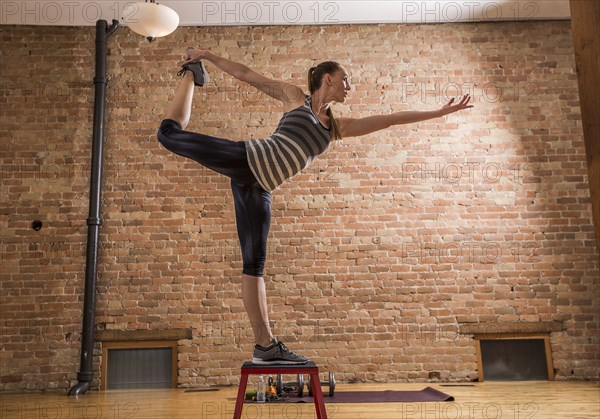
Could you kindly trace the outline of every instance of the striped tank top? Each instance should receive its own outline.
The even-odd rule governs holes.
[[[327,150],[331,141],[331,132],[321,124],[311,107],[311,97],[307,96],[305,103],[301,106],[284,114],[281,119],[275,132],[268,138],[260,140],[251,140],[246,142],[246,151],[249,165],[254,175],[262,188],[267,191],[273,191],[285,181],[312,164],[315,158]]]

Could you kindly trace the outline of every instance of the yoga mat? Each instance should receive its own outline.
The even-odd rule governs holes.
[[[390,390],[384,391],[361,391],[335,392],[333,398],[324,393],[324,399],[325,403],[386,403],[409,402],[431,402],[454,401],[454,397],[427,386],[425,389],[418,391],[394,391]],[[291,398],[289,401],[293,401],[301,403],[313,403],[313,397],[304,397],[296,399]]]

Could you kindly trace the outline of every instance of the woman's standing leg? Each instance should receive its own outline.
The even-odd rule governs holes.
[[[266,258],[267,244],[267,239],[270,227],[271,211],[271,198],[269,193],[263,190],[256,184],[251,173],[245,183],[232,180],[231,185],[234,199],[237,229],[241,247],[243,263],[242,286],[242,297],[251,325],[255,338],[255,344],[263,346],[271,345],[273,339],[268,316],[268,309],[264,279],[264,266]]]
[[[254,363],[265,364],[283,363],[288,364],[301,364],[306,363],[308,359],[291,351],[283,344],[274,338],[270,327],[264,277],[264,268],[267,250],[267,239],[270,227],[271,215],[271,194],[260,187],[252,177],[252,183],[239,183],[233,180],[231,184],[235,205],[236,221],[243,259],[242,292],[242,297],[255,337],[255,348],[252,359]]]

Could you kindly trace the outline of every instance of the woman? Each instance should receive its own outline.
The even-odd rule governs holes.
[[[310,69],[308,75],[309,96],[299,87],[286,82],[270,79],[241,64],[216,55],[210,51],[189,48],[185,53],[181,71],[182,79],[158,132],[158,139],[165,148],[177,154],[192,159],[217,172],[230,177],[235,206],[236,222],[243,257],[242,298],[255,335],[255,346],[252,362],[259,364],[305,364],[308,359],[287,349],[285,345],[274,338],[269,323],[264,277],[264,267],[271,212],[271,192],[292,176],[310,165],[315,158],[326,150],[332,140],[364,135],[395,125],[413,123],[443,116],[470,107],[468,94],[456,105],[453,99],[439,110],[427,112],[404,112],[360,118],[334,117],[331,107],[332,103],[343,103],[351,89],[347,70],[336,62],[324,62]],[[253,86],[282,103],[284,114],[274,134],[265,140],[235,141],[184,131],[190,121],[194,86],[201,86],[208,82],[208,75],[202,61],[207,60],[226,73]]]

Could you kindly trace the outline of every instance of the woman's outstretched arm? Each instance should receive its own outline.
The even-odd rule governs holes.
[[[243,64],[219,56],[208,50],[188,49],[184,56],[184,64],[198,61],[202,59],[208,60],[220,69],[237,79],[253,86],[268,95],[283,102],[284,106],[292,108],[301,105],[305,99],[305,95],[301,88],[290,83],[270,79],[260,74]]]
[[[469,104],[471,97],[465,94],[459,103],[454,104],[454,99],[452,99],[440,109],[433,111],[413,111],[399,112],[387,115],[378,115],[362,118],[349,118],[339,117],[338,121],[340,132],[342,138],[349,137],[360,136],[388,128],[394,125],[408,124],[423,121],[440,117],[465,109],[474,107]]]

